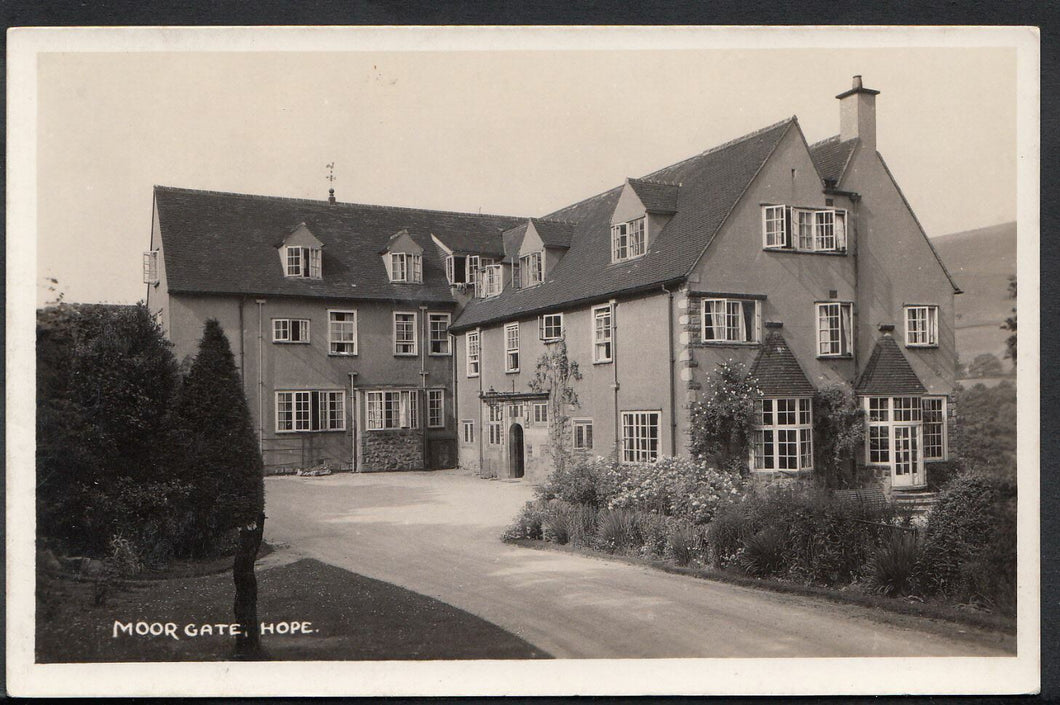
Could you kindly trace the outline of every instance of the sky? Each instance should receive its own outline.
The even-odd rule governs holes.
[[[884,49],[394,52],[202,52],[48,53],[39,56],[37,78],[38,306],[62,293],[65,301],[133,303],[145,296],[140,259],[149,245],[153,185],[320,199],[327,198],[327,164],[334,163],[336,197],[341,201],[526,216],[542,215],[795,114],[809,143],[838,133],[839,103],[834,96],[850,87],[853,73],[881,94],[877,98],[878,147],[930,237],[1016,220],[1016,54],[1012,48],[908,48]]]

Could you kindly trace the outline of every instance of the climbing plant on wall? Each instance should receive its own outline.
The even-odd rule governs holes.
[[[579,400],[573,384],[582,379],[578,363],[569,358],[565,338],[559,340],[546,346],[546,352],[541,355],[537,362],[533,379],[529,383],[530,389],[535,392],[547,392],[549,396],[549,431],[550,451],[555,469],[562,469],[570,458],[570,417],[567,410],[579,407]]]

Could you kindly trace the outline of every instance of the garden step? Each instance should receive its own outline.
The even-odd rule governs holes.
[[[915,490],[911,491],[895,491],[893,495],[896,504],[904,509],[913,511],[919,513],[923,513],[927,511],[936,503],[938,493],[930,490]]]

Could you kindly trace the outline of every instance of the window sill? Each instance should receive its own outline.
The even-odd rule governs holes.
[[[619,260],[614,260],[614,259],[610,262],[610,266],[625,264],[641,259],[646,256],[646,253],[634,256]]]
[[[469,379],[477,378],[480,377],[480,374],[476,373],[477,374],[468,374],[465,376]]]
[[[521,371],[519,369],[516,369],[512,370],[505,370],[505,374],[508,375],[515,374],[517,374]]]
[[[273,340],[271,343],[281,345],[307,345],[311,344],[310,341],[291,341]]]
[[[434,357],[451,357],[452,353],[451,352],[443,353],[436,353],[432,352],[427,354],[429,355],[427,356]]]
[[[825,251],[803,250],[790,248],[770,247],[763,247],[763,252],[782,253],[804,255],[816,255],[836,257],[846,257],[849,252],[845,250],[839,251]]]
[[[751,468],[750,472],[760,474],[782,474],[795,475],[811,473],[813,472],[812,466],[807,468],[793,469],[763,469]]]
[[[906,347],[910,349],[938,349],[940,345],[936,344],[911,344],[907,343]]]
[[[824,360],[853,360],[853,354],[832,354],[830,355],[816,355],[817,359]]]
[[[696,347],[709,348],[751,348],[759,346],[760,342],[718,341],[698,341],[692,344]]]
[[[418,356],[418,353],[414,352],[408,353],[399,353],[395,352],[393,355],[394,357],[413,358]]]
[[[329,352],[328,357],[355,357],[359,354],[355,352],[353,353],[349,353]]]
[[[344,427],[343,429],[330,429],[308,430],[278,430],[274,432],[277,434],[287,435],[302,434],[329,433],[342,433],[346,431]]]
[[[611,364],[613,363],[613,359],[609,359],[605,360],[594,360],[592,364],[595,365],[602,365]]]

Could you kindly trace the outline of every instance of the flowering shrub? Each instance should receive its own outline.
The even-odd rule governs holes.
[[[521,539],[542,539],[542,526],[544,518],[544,503],[540,502],[527,502],[514,521],[505,531],[502,536],[502,540],[509,541]]]
[[[613,475],[617,472],[617,463],[612,459],[585,457],[580,457],[569,463],[556,466],[544,483],[537,488],[536,493],[539,499],[546,501],[557,499],[574,504],[588,505],[595,508],[601,505],[600,497],[609,493],[609,489],[614,483]]]
[[[615,466],[612,470],[614,476],[613,490],[607,501],[608,508],[625,508],[683,518],[695,524],[706,524],[712,519],[719,504],[732,501],[741,495],[743,485],[738,475],[710,467],[703,461],[671,457],[664,457],[652,463],[637,463]]]
[[[746,469],[746,460],[749,454],[751,433],[755,420],[755,402],[762,395],[757,383],[743,364],[730,360],[716,367],[704,400],[689,405],[691,438],[689,449],[693,456],[709,458],[716,464],[726,468],[736,460]]]

